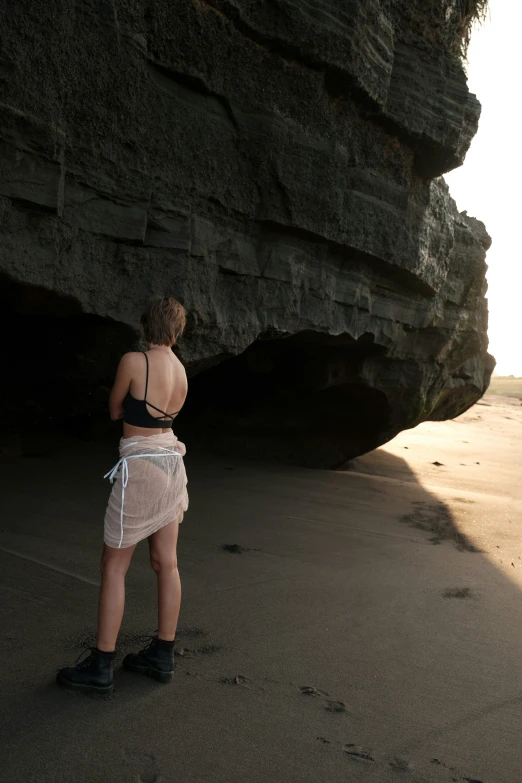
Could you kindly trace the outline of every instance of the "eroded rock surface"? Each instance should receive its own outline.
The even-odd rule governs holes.
[[[224,448],[326,466],[337,465],[427,418],[440,419],[457,415],[479,398],[486,389],[494,363],[487,353],[486,250],[490,241],[482,224],[457,210],[440,175],[461,163],[477,127],[480,105],[468,91],[462,66],[452,55],[444,34],[445,2],[384,0],[357,1],[309,0],[87,0],[48,2],[18,2],[2,12],[0,136],[0,261],[4,310],[20,325],[29,315],[33,329],[43,317],[42,340],[56,333],[60,316],[70,342],[80,330],[84,357],[66,377],[77,408],[90,414],[102,406],[117,352],[132,347],[140,310],[150,294],[170,292],[189,309],[189,327],[178,349],[192,377],[190,401],[179,424]],[[105,319],[107,340],[96,317]],[[21,387],[16,399],[28,402]]]

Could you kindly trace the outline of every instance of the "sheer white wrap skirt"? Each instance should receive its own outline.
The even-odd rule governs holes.
[[[170,430],[162,434],[121,439],[119,446],[120,459],[105,477],[110,479],[113,485],[104,520],[104,541],[109,547],[122,548],[130,546],[149,536],[167,524],[176,520],[181,522],[188,507],[187,478],[183,458],[186,452],[186,446]]]

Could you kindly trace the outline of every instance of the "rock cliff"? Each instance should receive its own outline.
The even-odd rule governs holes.
[[[482,224],[458,212],[441,175],[461,164],[477,127],[480,109],[445,34],[448,0],[212,0],[22,0],[3,9],[0,60],[0,258],[2,317],[19,339],[32,340],[42,361],[36,380],[12,348],[11,404],[43,418],[96,414],[106,406],[106,390],[119,352],[133,347],[140,310],[150,294],[176,295],[189,311],[188,327],[178,349],[191,377],[189,400],[178,424],[188,436],[209,439],[223,450],[292,460],[311,465],[336,466],[426,419],[442,419],[462,413],[484,393],[495,361],[487,353],[486,253],[490,240]]]

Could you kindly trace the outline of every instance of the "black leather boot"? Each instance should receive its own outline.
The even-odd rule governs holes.
[[[58,684],[69,689],[80,690],[86,693],[95,693],[105,695],[111,693],[113,689],[113,665],[115,652],[104,652],[95,648],[87,648],[91,654],[75,667],[64,667],[59,670],[56,679]]]
[[[159,639],[157,636],[149,637],[150,642],[144,649],[137,653],[128,654],[124,659],[122,664],[124,669],[144,674],[164,683],[170,682],[172,678],[175,664],[174,657],[174,643]]]

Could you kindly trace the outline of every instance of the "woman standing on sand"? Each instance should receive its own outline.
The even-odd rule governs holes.
[[[158,631],[142,651],[125,656],[123,668],[151,676],[164,683],[171,680],[174,667],[174,640],[180,608],[181,589],[176,552],[178,528],[188,507],[187,480],[183,459],[185,447],[172,432],[173,421],[188,395],[185,369],[171,349],[185,328],[186,313],[182,305],[170,296],[153,300],[144,311],[141,320],[148,351],[126,353],[120,361],[109,400],[110,415],[113,420],[123,420],[123,435],[119,445],[120,459],[107,475],[114,484],[107,508],[104,525],[104,547],[101,563],[102,580],[99,601],[97,642],[87,658],[77,665],[60,669],[56,681],[66,688],[106,694],[112,691],[115,647],[124,611],[124,579],[137,543],[144,538],[148,539],[151,565],[158,577]]]

